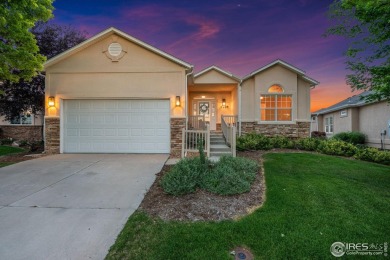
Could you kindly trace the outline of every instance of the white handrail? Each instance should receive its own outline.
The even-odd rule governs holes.
[[[204,130],[186,130],[184,127],[182,130],[182,151],[181,156],[182,158],[186,157],[187,153],[190,152],[198,152],[199,150],[199,142],[202,142],[203,146],[203,148],[208,157],[210,157],[210,128],[209,124],[206,124],[206,129]]]
[[[225,138],[225,142],[226,142],[228,146],[230,146],[233,158],[234,157],[236,157],[236,144],[237,124],[237,116],[230,116],[222,115],[221,118],[221,124],[222,132]]]
[[[193,116],[189,116],[188,119],[188,129],[200,129],[204,130],[206,128],[205,115],[195,115]]]

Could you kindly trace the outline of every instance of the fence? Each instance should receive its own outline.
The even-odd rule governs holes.
[[[210,129],[209,124],[206,124],[206,129],[204,130],[187,130],[183,128],[182,133],[182,152],[181,156],[182,158],[186,157],[187,153],[190,152],[198,152],[200,143],[202,143],[203,147],[204,150],[207,155],[207,157],[210,157]]]
[[[206,128],[205,117],[204,115],[198,115],[196,116],[189,116],[188,119],[188,129],[200,129],[204,130]]]

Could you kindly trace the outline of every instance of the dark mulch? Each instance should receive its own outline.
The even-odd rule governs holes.
[[[28,160],[39,158],[43,156],[45,156],[45,154],[42,154],[42,150],[38,150],[33,152],[28,151],[15,154],[0,156],[0,162],[5,162],[16,163]]]
[[[227,196],[221,196],[206,191],[200,190],[192,194],[176,197],[171,195],[165,194],[162,188],[159,184],[162,177],[172,166],[165,165],[161,171],[157,176],[156,180],[146,195],[140,206],[140,210],[142,210],[154,217],[158,217],[164,220],[197,221],[205,221],[212,220],[217,221],[227,219],[236,219],[246,215],[262,205],[265,197],[265,188],[264,177],[262,167],[259,168],[259,172],[252,186],[250,192],[237,195]],[[257,160],[261,166],[263,151],[257,151],[253,152],[242,152],[237,155]]]

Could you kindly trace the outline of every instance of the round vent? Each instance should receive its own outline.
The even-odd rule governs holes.
[[[119,43],[113,42],[115,43],[111,43],[108,48],[108,51],[110,55],[115,57],[120,55],[122,51],[122,47]]]

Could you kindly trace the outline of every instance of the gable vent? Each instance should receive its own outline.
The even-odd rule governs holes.
[[[113,42],[115,43],[111,43],[108,48],[108,51],[110,55],[116,57],[120,55],[122,51],[122,47],[119,43]]]

